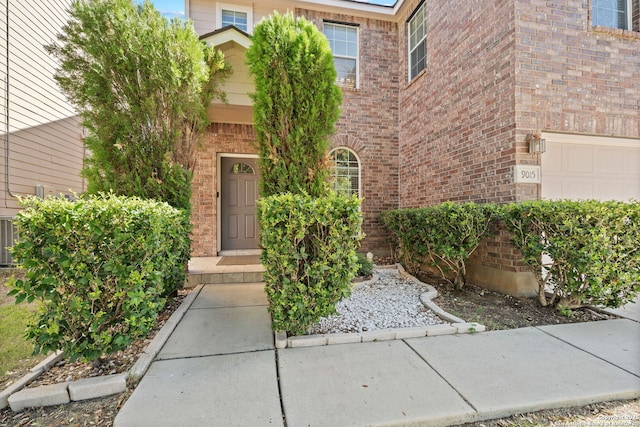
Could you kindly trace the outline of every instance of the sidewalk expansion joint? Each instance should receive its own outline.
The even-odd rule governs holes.
[[[534,327],[538,330],[553,338],[570,346],[580,351],[596,358],[602,361],[636,377],[640,379],[639,375],[620,366],[608,360],[589,351],[574,344],[556,336],[538,327]]]
[[[154,362],[161,362],[179,360],[199,359],[203,358],[223,356],[234,355],[241,355],[245,354],[258,353],[270,351],[275,351],[275,348],[264,348],[266,349],[261,349],[242,351],[231,352],[221,353],[216,353],[195,355],[185,356],[174,356],[163,358],[159,358],[157,356]]]
[[[191,310],[217,310],[221,309],[238,308],[242,308],[263,307],[267,307],[270,305],[266,304],[249,304],[245,305],[235,305],[231,306],[209,307],[192,307]]]
[[[286,415],[282,395],[281,378],[280,374],[279,357],[279,352],[277,349],[275,352],[275,361],[276,377],[278,390],[278,394],[280,405],[281,413],[282,417],[283,427],[287,427]]]
[[[479,414],[480,412],[456,387],[449,381],[433,366],[414,348],[406,341],[402,340],[404,344],[408,346],[418,357],[438,375],[451,389],[455,391],[458,395],[465,403],[471,407],[476,414]]]

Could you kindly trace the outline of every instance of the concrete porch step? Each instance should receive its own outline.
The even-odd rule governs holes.
[[[187,280],[187,287],[193,287],[202,284],[217,284],[240,283],[258,283],[263,281],[263,276],[264,268],[261,264],[239,265],[217,265],[222,257],[208,257],[204,258],[192,258],[189,262],[189,268]]]

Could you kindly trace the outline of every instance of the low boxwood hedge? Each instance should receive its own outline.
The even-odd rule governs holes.
[[[543,305],[556,305],[568,308],[590,305],[618,307],[633,299],[640,291],[640,206],[639,202],[593,201],[549,201],[539,200],[497,206],[468,203],[460,204],[449,202],[434,206],[416,209],[403,209],[386,212],[380,215],[381,222],[389,229],[395,246],[408,268],[417,269],[423,261],[429,261],[447,278],[460,287],[464,284],[464,263],[484,238],[490,236],[500,220],[510,233],[512,243],[523,255],[522,262],[528,266],[538,280],[538,300]]]

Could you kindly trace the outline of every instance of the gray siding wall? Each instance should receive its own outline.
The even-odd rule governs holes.
[[[81,138],[82,134],[79,120],[73,108],[59,90],[53,76],[57,67],[56,61],[46,53],[43,46],[52,43],[68,18],[66,11],[71,0],[58,0],[54,2],[44,2],[40,0],[5,0],[0,5],[0,210],[0,216],[9,217],[15,215],[19,208],[16,197],[36,194],[36,186],[42,186],[45,194],[68,194],[84,190],[84,182],[79,176],[85,154]]]

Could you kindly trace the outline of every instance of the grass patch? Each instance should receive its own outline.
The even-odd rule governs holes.
[[[33,347],[32,343],[26,340],[24,336],[25,329],[35,310],[35,307],[24,304],[18,305],[6,305],[0,306],[0,383],[4,382],[4,378],[7,373],[19,369],[23,369],[34,364],[34,359],[32,356]]]
[[[16,305],[13,297],[7,296],[8,289],[5,279],[14,274],[18,277],[23,276],[19,270],[5,270],[0,273],[0,389],[10,380],[20,377],[24,372],[34,366],[46,356],[40,355],[32,357],[33,344],[24,337],[26,326],[37,310],[37,303],[28,304],[24,303]]]

